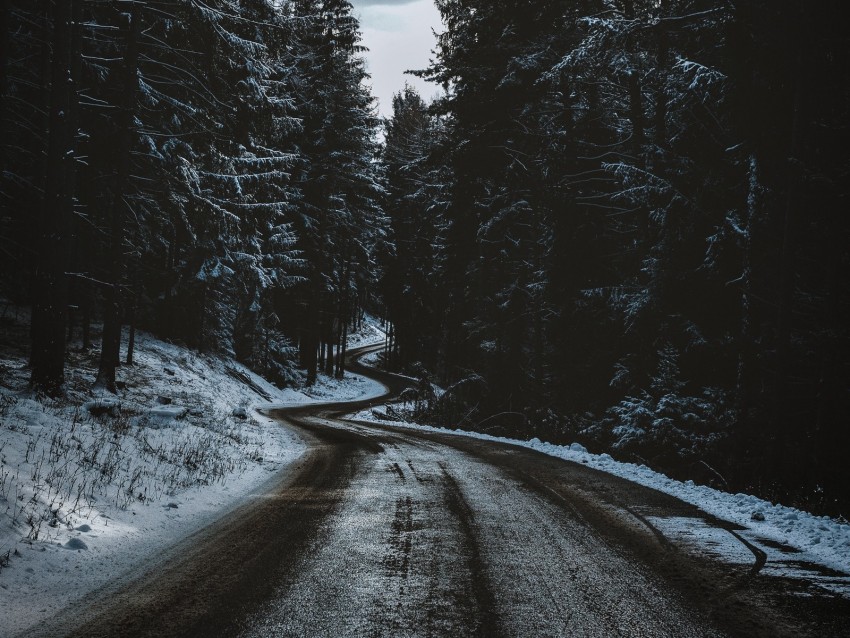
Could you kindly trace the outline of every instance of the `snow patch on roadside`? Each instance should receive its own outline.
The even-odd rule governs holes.
[[[386,339],[386,332],[381,328],[379,320],[369,313],[365,313],[360,329],[356,332],[348,334],[347,339],[347,348],[350,349],[384,343]]]
[[[344,379],[322,377],[321,382],[312,387],[303,389],[293,395],[288,395],[282,400],[262,403],[255,406],[257,410],[264,411],[297,406],[309,403],[314,404],[330,403],[366,400],[375,398],[385,395],[387,391],[384,385],[369,378],[346,371]]]

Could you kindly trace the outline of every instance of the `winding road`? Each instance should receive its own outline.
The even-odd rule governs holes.
[[[243,638],[341,636],[850,636],[850,606],[845,598],[815,595],[803,584],[759,574],[766,554],[737,535],[748,562],[730,563],[686,546],[660,529],[655,521],[691,519],[722,534],[736,534],[734,527],[664,494],[585,467],[513,446],[452,435],[386,427],[347,420],[343,417],[380,400],[283,409],[272,414],[303,437],[310,450],[259,498],[170,551],[142,577],[104,592],[73,616],[44,629],[46,636],[230,636]],[[391,393],[399,390],[404,380],[351,363],[351,369],[382,381]]]

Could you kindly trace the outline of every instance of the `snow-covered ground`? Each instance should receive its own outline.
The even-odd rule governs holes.
[[[383,343],[386,339],[386,335],[380,324],[380,320],[366,312],[363,321],[357,333],[348,334],[347,347],[350,349]]]
[[[718,518],[734,523],[742,528],[738,534],[767,554],[767,563],[762,573],[790,577],[804,578],[831,592],[850,597],[850,525],[847,521],[814,515],[794,508],[768,502],[751,495],[726,493],[709,487],[674,480],[645,466],[616,461],[608,454],[591,454],[581,445],[560,446],[533,439],[528,441],[497,437],[476,432],[446,429],[382,419],[380,410],[364,410],[348,417],[355,420],[464,436],[520,446],[597,469],[674,496]],[[753,554],[731,534],[696,519],[656,519],[652,521],[666,535],[677,539],[699,551],[712,554],[731,563],[752,564]]]
[[[4,325],[0,353],[0,636],[14,635],[70,605],[118,575],[134,570],[153,556],[243,504],[303,453],[305,446],[294,434],[257,411],[264,408],[369,398],[383,394],[381,384],[349,373],[343,381],[322,376],[310,389],[278,389],[235,361],[193,352],[142,333],[137,336],[135,363],[119,369],[119,396],[90,391],[98,360],[90,353],[71,350],[66,397],[56,401],[34,396],[27,388],[25,322]],[[353,344],[365,345],[383,340],[383,335],[370,320],[364,334],[352,335]]]

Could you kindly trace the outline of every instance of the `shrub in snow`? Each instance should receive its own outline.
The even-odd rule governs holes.
[[[697,458],[713,449],[721,439],[731,416],[726,396],[720,389],[704,388],[698,393],[687,393],[687,384],[681,379],[677,363],[678,353],[669,344],[658,352],[658,367],[647,388],[641,389],[627,396],[607,411],[604,423],[610,433],[610,441],[612,448],[635,456],[673,464]]]
[[[79,538],[73,538],[65,543],[64,547],[71,550],[87,550],[88,548],[87,544]]]
[[[428,422],[443,426],[461,427],[469,422],[471,417],[488,387],[483,377],[473,372],[452,384],[441,393],[436,393],[427,377],[422,377],[414,390],[413,394],[403,406],[402,412],[406,412],[405,420],[420,422]]]

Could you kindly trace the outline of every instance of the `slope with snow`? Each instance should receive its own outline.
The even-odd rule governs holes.
[[[143,333],[137,336],[135,365],[121,367],[118,396],[90,391],[98,360],[92,353],[71,351],[66,397],[57,401],[33,395],[27,388],[25,322],[7,330],[0,351],[0,635],[13,635],[52,615],[121,574],[133,572],[172,545],[238,507],[297,459],[306,448],[295,434],[257,411],[264,408],[368,398],[384,393],[382,384],[350,373],[340,380],[322,376],[311,389],[278,389],[234,360],[193,352]],[[353,335],[360,346],[379,341],[383,336],[370,321],[367,335]]]

